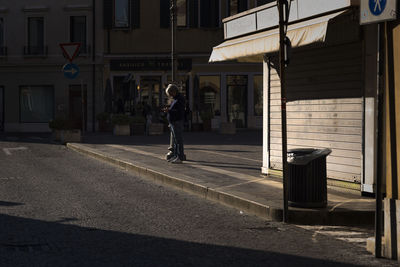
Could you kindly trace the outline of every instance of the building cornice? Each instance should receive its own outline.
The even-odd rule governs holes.
[[[23,12],[45,12],[49,11],[50,8],[47,6],[26,6],[22,8]]]
[[[64,5],[64,10],[67,11],[92,11],[92,5],[66,5],[65,7]]]

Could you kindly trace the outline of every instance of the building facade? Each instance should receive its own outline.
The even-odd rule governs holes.
[[[87,0],[55,1],[48,0],[32,1],[14,1],[0,0],[0,131],[15,132],[44,132],[49,131],[48,122],[56,118],[70,119],[80,129],[84,118],[86,130],[94,130],[94,117],[97,98],[96,94],[101,93],[102,83],[102,69],[101,65],[102,57],[103,31],[101,26],[102,18],[102,7],[98,1]],[[60,43],[81,43],[78,55],[74,60],[80,71],[76,79],[69,79],[63,76],[62,67],[68,62],[60,47]]]
[[[290,61],[286,70],[286,84],[287,140],[288,148],[329,148],[333,151],[327,159],[327,174],[331,182],[355,189],[367,194],[373,193],[376,176],[376,149],[377,141],[376,102],[377,66],[376,62],[377,50],[377,25],[360,26],[359,13],[359,3],[352,1],[343,0],[339,1],[326,1],[323,6],[317,1],[291,1],[287,33],[292,45]],[[244,62],[264,62],[263,150],[263,163],[262,172],[267,174],[274,170],[282,170],[281,109],[281,100],[278,52],[279,48],[278,11],[275,2],[224,19],[226,41],[214,47],[210,62],[221,62],[234,59]]]
[[[193,127],[202,122],[202,116],[212,116],[212,127],[218,129],[220,122],[232,121],[240,128],[262,128],[262,63],[249,63],[239,64],[231,62],[209,65],[208,59],[213,47],[222,41],[224,29],[221,20],[231,14],[235,14],[261,4],[266,1],[243,1],[177,0],[177,38],[176,47],[178,58],[177,82],[186,98],[192,114],[191,118]],[[104,40],[105,51],[104,60],[104,83],[109,83],[111,88],[111,112],[121,111],[134,113],[137,105],[149,104],[153,112],[153,120],[158,121],[158,110],[166,104],[165,87],[171,80],[171,37],[169,0],[151,0],[147,1],[131,0],[104,0],[104,27],[105,31]]]

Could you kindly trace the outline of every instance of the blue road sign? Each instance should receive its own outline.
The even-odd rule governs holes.
[[[64,65],[62,70],[64,74],[65,77],[69,79],[74,79],[78,76],[80,71],[79,67],[76,64],[70,63]]]
[[[369,7],[370,11],[373,15],[378,16],[382,14],[385,9],[387,1],[388,0],[369,0]],[[391,0],[393,1],[395,0]]]

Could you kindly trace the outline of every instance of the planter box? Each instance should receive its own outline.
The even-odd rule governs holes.
[[[131,131],[132,135],[144,135],[145,131],[145,124],[143,123],[133,123],[129,126],[131,127]]]
[[[59,141],[63,144],[65,144],[71,142],[81,142],[81,130],[77,129],[73,129],[71,130],[53,130],[53,140],[58,141]]]
[[[62,130],[61,133],[61,143],[66,144],[64,143],[75,142],[81,142],[81,130],[77,129],[72,129],[74,130]]]
[[[149,126],[149,135],[162,135],[164,131],[164,124],[162,123],[151,123]]]
[[[113,134],[119,136],[129,136],[130,134],[130,126],[129,124],[127,125],[114,125]]]
[[[221,122],[219,130],[220,135],[221,134],[236,134],[236,127],[235,123],[231,122]]]

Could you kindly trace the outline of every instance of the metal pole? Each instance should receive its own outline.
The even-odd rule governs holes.
[[[377,105],[378,113],[377,142],[377,151],[378,155],[377,160],[377,168],[375,188],[376,205],[375,218],[375,256],[378,258],[382,257],[381,253],[382,249],[382,188],[383,158],[383,122],[384,118],[383,113],[383,99],[384,95],[383,90],[383,85],[381,77],[383,73],[383,69],[382,65],[383,61],[383,41],[382,35],[383,26],[381,22],[378,26],[378,48],[377,69],[378,67],[377,76]]]
[[[84,136],[85,130],[85,111],[84,98],[84,94],[83,81],[81,78],[81,96],[82,112],[82,136]]]
[[[282,129],[281,127],[282,137],[282,156],[283,178],[283,222],[288,223],[288,199],[287,176],[287,132],[286,109],[286,93],[285,52],[285,19],[284,14],[288,13],[283,9],[288,7],[284,5],[285,0],[277,0],[279,13],[279,23],[280,45],[279,55],[280,67],[280,72],[281,94],[281,121]]]
[[[171,4],[170,9],[171,29],[171,37],[172,41],[171,46],[171,74],[172,82],[174,83],[176,82],[177,68],[177,63],[176,42],[176,36],[177,26],[176,5],[176,0],[171,0],[170,3]]]
[[[92,11],[92,59],[93,63],[92,70],[92,120],[93,125],[92,126],[92,131],[95,132],[96,128],[96,76],[96,1],[94,0],[92,2],[93,13]]]

